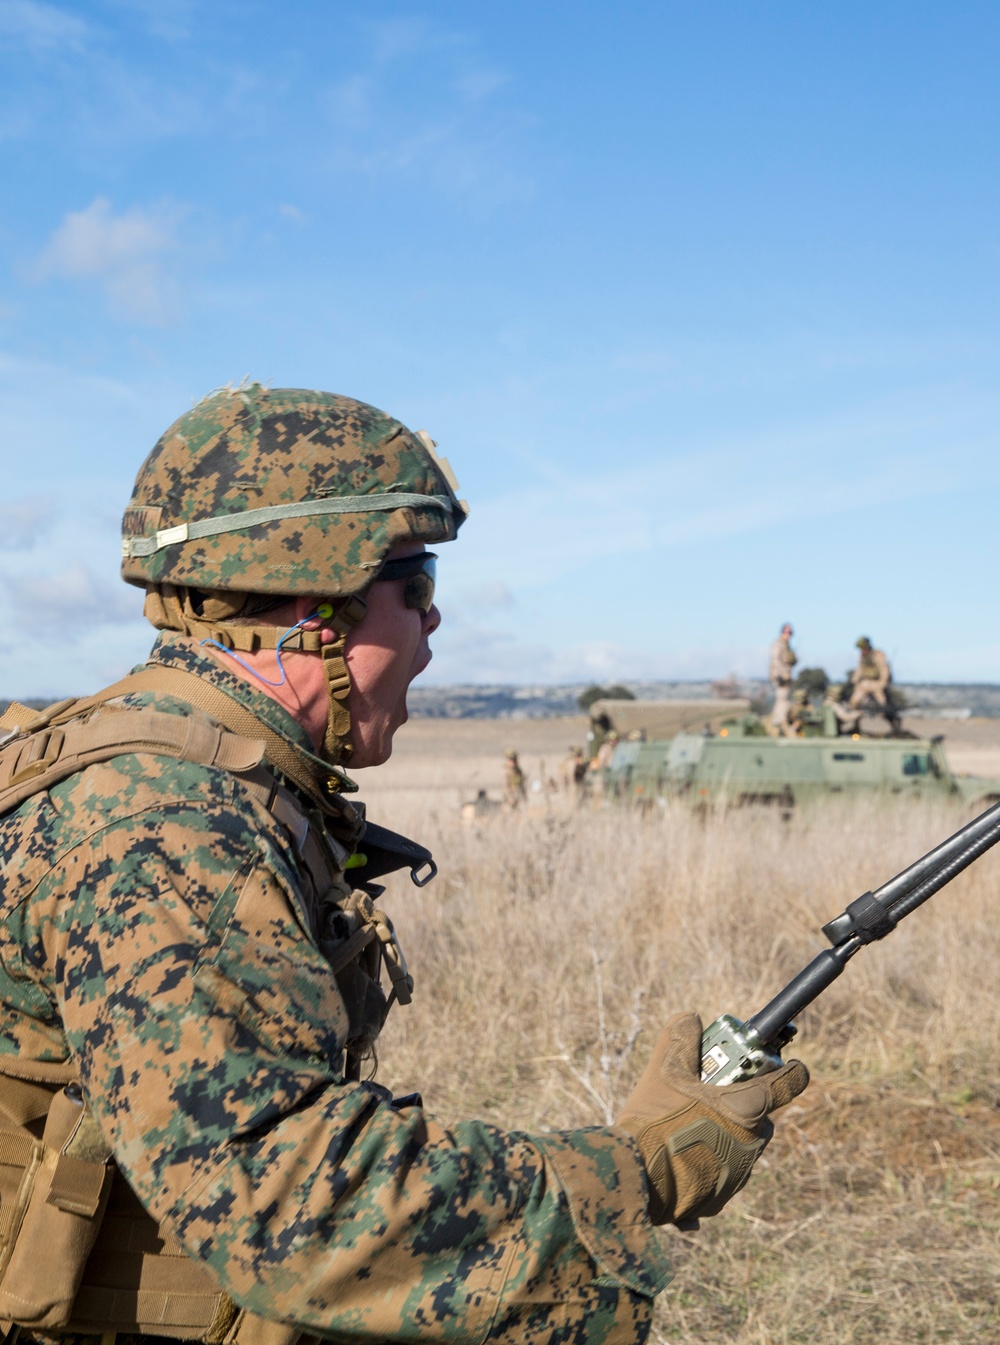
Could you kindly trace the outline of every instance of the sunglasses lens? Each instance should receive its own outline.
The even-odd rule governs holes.
[[[435,583],[434,575],[424,570],[409,577],[406,581],[404,592],[404,600],[407,608],[421,611],[425,615],[429,612],[434,601]],[[429,566],[433,572],[433,560]]]
[[[436,569],[436,554],[428,552],[420,552],[415,555],[387,561],[377,577],[377,581],[405,580],[404,599],[407,608],[418,610],[426,615],[430,610],[434,600]]]

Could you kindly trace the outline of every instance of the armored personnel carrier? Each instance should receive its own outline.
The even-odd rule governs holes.
[[[880,795],[888,797],[949,798],[983,807],[1000,800],[1000,780],[955,774],[950,768],[940,738],[890,737],[838,734],[835,719],[818,711],[802,737],[778,738],[770,736],[762,720],[750,714],[728,720],[712,731],[679,733],[668,739],[618,741],[604,772],[605,794],[637,803],[653,803],[658,797],[681,796],[695,803],[763,803],[788,808],[822,797]]]

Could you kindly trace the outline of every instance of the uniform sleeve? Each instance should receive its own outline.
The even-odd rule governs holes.
[[[474,1122],[445,1127],[419,1108],[396,1109],[375,1085],[344,1082],[340,1069],[348,1015],[328,965],[302,926],[287,872],[236,808],[215,807],[213,816],[178,803],[106,828],[70,857],[51,881],[65,893],[56,938],[57,995],[88,1097],[131,1184],[154,1217],[168,1221],[188,1252],[205,1263],[240,1306],[340,1341],[544,1342],[575,1338],[598,1344],[645,1340],[653,1298],[669,1278],[662,1252],[646,1217],[645,1177],[631,1140],[605,1127],[534,1137]]]

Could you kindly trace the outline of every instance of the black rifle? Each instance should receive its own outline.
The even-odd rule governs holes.
[[[702,1040],[702,1080],[723,1086],[782,1066],[781,1050],[797,1033],[793,1018],[811,1003],[842,973],[848,961],[864,946],[889,935],[901,919],[920,906],[1000,840],[1000,802],[873,892],[867,892],[848,905],[845,911],[822,928],[833,947],[823,950],[764,1007],[744,1024],[731,1015],[722,1015],[705,1030]]]

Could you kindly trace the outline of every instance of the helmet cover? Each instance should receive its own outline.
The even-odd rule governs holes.
[[[302,389],[271,389],[252,383],[216,390],[179,418],[161,437],[141,467],[123,521],[122,578],[139,586],[166,584],[203,589],[279,595],[353,596],[365,590],[394,546],[403,541],[434,543],[453,539],[468,510],[457,498],[449,466],[434,454],[432,441],[370,405],[334,394]]]

